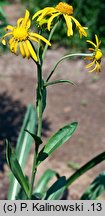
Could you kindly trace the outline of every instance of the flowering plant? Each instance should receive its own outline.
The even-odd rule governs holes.
[[[35,108],[29,106],[27,111],[19,137],[17,143],[16,151],[14,151],[12,147],[10,142],[6,139],[6,156],[8,164],[12,172],[12,174],[8,196],[8,199],[60,199],[65,191],[77,178],[90,169],[105,159],[105,153],[102,153],[94,158],[78,170],[71,176],[67,180],[65,176],[60,176],[56,171],[50,170],[46,170],[46,172],[42,174],[41,178],[36,185],[35,179],[39,165],[54,152],[54,151],[68,140],[76,130],[78,124],[77,122],[73,122],[66,125],[61,128],[53,135],[48,140],[41,149],[41,144],[43,143],[42,136],[42,124],[43,114],[45,110],[46,106],[47,96],[47,87],[50,85],[55,85],[59,83],[68,83],[74,85],[73,81],[67,80],[58,80],[50,81],[58,65],[61,62],[66,59],[75,56],[85,57],[85,60],[92,61],[86,65],[86,69],[87,68],[93,67],[89,72],[95,71],[100,72],[101,70],[101,64],[102,52],[99,47],[101,43],[99,40],[97,35],[95,34],[96,44],[89,40],[86,41],[91,44],[95,48],[88,48],[92,53],[75,53],[66,55],[60,58],[58,62],[57,61],[53,68],[50,72],[46,80],[45,80],[43,72],[43,64],[46,52],[47,52],[48,46],[51,46],[51,39],[54,32],[60,22],[65,22],[67,29],[67,37],[73,36],[74,32],[73,21],[80,36],[80,40],[83,36],[87,37],[87,27],[83,27],[79,22],[73,15],[73,7],[67,3],[61,2],[54,7],[47,7],[37,12],[33,15],[32,20],[38,24],[38,33],[31,31],[31,23],[30,14],[27,9],[24,17],[18,19],[15,27],[8,25],[5,30],[10,31],[2,37],[2,44],[6,46],[7,40],[11,52],[16,55],[20,52],[23,58],[27,57],[29,59],[31,58],[35,63],[37,67],[37,78],[36,101],[36,113],[35,112]],[[31,180],[29,182],[28,177],[24,176],[23,170],[29,151],[33,138],[35,146]],[[42,28],[48,29],[49,33],[49,38],[47,39],[42,36]],[[50,179],[54,177],[55,175],[57,179],[49,188],[48,183]],[[36,115],[37,113],[37,125],[36,127],[35,120]],[[43,41],[45,45],[42,44]],[[6,39],[9,37],[9,40]]]

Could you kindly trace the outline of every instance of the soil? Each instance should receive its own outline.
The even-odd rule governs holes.
[[[43,127],[43,140],[45,143],[47,139],[60,128],[69,123],[74,121],[78,121],[78,128],[72,137],[47,160],[39,167],[39,171],[37,179],[43,171],[48,168],[56,170],[62,175],[68,177],[75,171],[70,167],[68,165],[70,161],[77,163],[81,166],[97,155],[105,150],[105,97],[105,65],[104,67],[105,59],[102,60],[102,73],[96,74],[95,73],[89,74],[85,67],[85,63],[83,59],[72,60],[66,60],[58,66],[51,80],[60,79],[70,79],[78,85],[74,86],[69,84],[59,84],[48,88],[47,101],[47,106],[44,114]],[[11,138],[11,142],[15,143],[20,129],[27,105],[30,103],[34,104],[36,81],[36,67],[31,60],[24,59],[20,56],[17,57],[10,52],[0,55],[0,158],[0,199],[7,199],[7,192],[9,181],[8,175],[9,171],[5,159],[5,148],[3,140],[7,137]],[[105,171],[105,162],[104,161],[82,176],[70,187],[68,199],[79,199],[86,188],[100,172]],[[48,50],[43,68],[43,76],[46,78],[53,66],[61,56],[68,52],[63,48],[58,48],[56,49]],[[9,17],[10,23],[13,23],[21,12],[19,9],[20,5],[16,4],[11,7],[6,7],[5,9]],[[26,172],[30,176],[30,172],[32,164],[33,148],[31,150],[26,168]],[[14,13],[19,10],[19,13]]]

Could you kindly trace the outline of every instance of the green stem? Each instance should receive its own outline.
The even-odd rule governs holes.
[[[37,109],[38,123],[38,125],[37,136],[41,138],[42,126],[42,98],[43,100],[42,95],[42,69],[40,65],[37,66],[38,76],[38,81],[37,96],[37,105],[36,103]]]
[[[49,40],[50,41],[57,26],[59,22],[59,20],[54,26],[51,31],[49,35],[48,41]],[[48,44],[46,44],[42,55],[42,62],[44,59],[45,55],[48,48]]]
[[[38,123],[37,136],[41,138],[42,126],[42,70],[41,65],[37,63],[37,72],[38,80],[37,95],[37,99],[36,103],[37,111]],[[30,200],[32,195],[34,183],[37,170],[37,162],[38,150],[39,146],[36,142],[35,144],[35,149],[33,163],[32,171],[32,175],[30,189],[30,196],[29,194]]]
[[[61,58],[60,59],[55,65],[53,69],[49,75],[46,81],[47,83],[48,81],[51,77],[57,67],[59,63],[68,58],[76,56],[86,57],[90,56],[90,57],[94,55],[92,54],[78,53],[73,53],[75,54],[70,54],[66,55]]]
[[[34,152],[33,166],[32,169],[32,175],[31,179],[30,190],[29,198],[30,200],[32,195],[34,182],[37,169],[36,162],[36,152]]]

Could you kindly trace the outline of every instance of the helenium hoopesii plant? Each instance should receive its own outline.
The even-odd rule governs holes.
[[[60,22],[64,22],[67,27],[67,36],[70,41],[70,36],[74,36],[74,29],[72,25],[73,21],[80,35],[80,40],[83,36],[87,37],[87,27],[83,27],[79,22],[73,15],[73,7],[66,3],[61,2],[54,7],[47,7],[35,13],[32,18],[34,22],[38,23],[38,33],[31,31],[31,23],[30,14],[27,9],[24,17],[18,19],[15,27],[8,25],[6,29],[10,32],[5,34],[2,38],[2,42],[4,46],[8,42],[9,47],[11,52],[16,55],[20,52],[23,58],[27,57],[28,59],[32,59],[37,67],[37,77],[36,100],[36,107],[29,106],[25,117],[19,137],[17,142],[16,151],[14,151],[9,141],[6,139],[6,156],[8,164],[12,172],[12,174],[8,196],[8,199],[49,199],[60,199],[65,191],[77,178],[90,169],[105,159],[105,152],[102,153],[94,158],[78,170],[71,176],[67,180],[65,176],[61,176],[55,171],[51,170],[47,170],[42,175],[37,185],[35,179],[38,169],[39,165],[55,151],[59,147],[65,143],[72,135],[75,131],[77,127],[78,123],[76,122],[69,123],[58,130],[55,134],[51,136],[41,149],[41,144],[43,143],[42,136],[42,126],[43,114],[45,110],[47,101],[47,96],[48,86],[53,85],[60,83],[64,83],[75,84],[69,80],[56,80],[50,81],[59,63],[66,59],[74,56],[78,56],[85,57],[85,59],[91,61],[86,67],[87,68],[94,67],[89,71],[91,72],[95,71],[100,72],[101,70],[101,59],[103,54],[99,47],[101,42],[99,40],[97,35],[95,34],[96,44],[89,40],[86,41],[91,44],[94,48],[89,48],[92,53],[75,53],[62,56],[49,73],[47,79],[45,80],[43,72],[43,64],[46,52],[47,52],[48,46],[51,46],[51,38]],[[35,145],[33,164],[32,169],[32,175],[30,180],[28,180],[28,177],[24,175],[23,170],[30,148],[33,138]],[[49,30],[49,38],[47,39],[42,36],[42,29],[44,28]],[[48,187],[48,183],[55,175],[57,179],[50,187]],[[35,130],[36,122],[37,120],[37,126]],[[42,43],[43,40],[44,46]]]

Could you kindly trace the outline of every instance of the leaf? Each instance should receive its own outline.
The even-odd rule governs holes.
[[[27,198],[27,197],[22,187],[20,187],[18,194],[17,194],[15,199],[18,200],[26,200]],[[29,185],[29,180],[28,176],[25,176],[26,179]]]
[[[6,140],[6,158],[9,166],[13,174],[18,181],[21,186],[22,187],[24,191],[28,198],[29,190],[29,186],[25,177],[23,174],[22,170],[17,159],[16,155],[11,146],[9,142]]]
[[[42,200],[43,196],[43,194],[41,193],[33,193],[31,197],[31,200]]]
[[[24,130],[29,133],[34,140],[38,145],[42,144],[42,140],[40,139],[41,138],[32,133],[27,130]]]
[[[80,165],[77,163],[73,161],[69,161],[68,163],[68,167],[69,167],[76,171],[77,170],[80,168]]]
[[[52,170],[49,169],[45,171],[42,175],[38,182],[34,191],[34,193],[40,193],[44,194],[46,192],[49,181],[55,176],[58,177],[58,173]]]
[[[105,171],[102,172],[102,173],[98,175],[95,179],[89,186],[84,193],[80,199],[83,200],[94,200],[96,199],[105,192]]]
[[[45,200],[57,200],[61,199],[65,190],[66,180],[67,179],[63,176],[59,178],[48,190],[44,199]]]
[[[39,153],[39,154],[37,161],[39,165],[43,160],[44,160],[51,154],[59,147],[69,139],[72,135],[76,129],[77,128],[77,124],[79,123],[76,122],[74,122],[70,124],[65,126],[58,131],[49,139],[47,143]]]
[[[68,83],[73,85],[77,85],[75,83],[69,80],[57,80],[50,82],[46,82],[44,85],[45,87],[50,86],[56,84],[64,83]]]
[[[32,105],[29,105],[27,108],[26,114],[24,119],[22,127],[20,132],[19,135],[17,142],[16,149],[16,154],[20,165],[22,169],[23,169],[26,163],[30,150],[33,140],[31,136],[27,133],[26,134],[25,129],[29,129],[33,134],[35,130],[35,120],[36,116],[35,109]],[[20,186],[18,183],[18,182],[14,176],[12,175],[10,180],[10,184],[8,194],[8,199],[13,201],[18,193]]]
[[[104,152],[100,154],[88,162],[74,173],[74,174],[67,179],[67,183],[66,186],[68,189],[68,185],[69,186],[82,175],[87,172],[87,171],[91,169],[98,164],[104,160],[105,160],[105,152]]]

